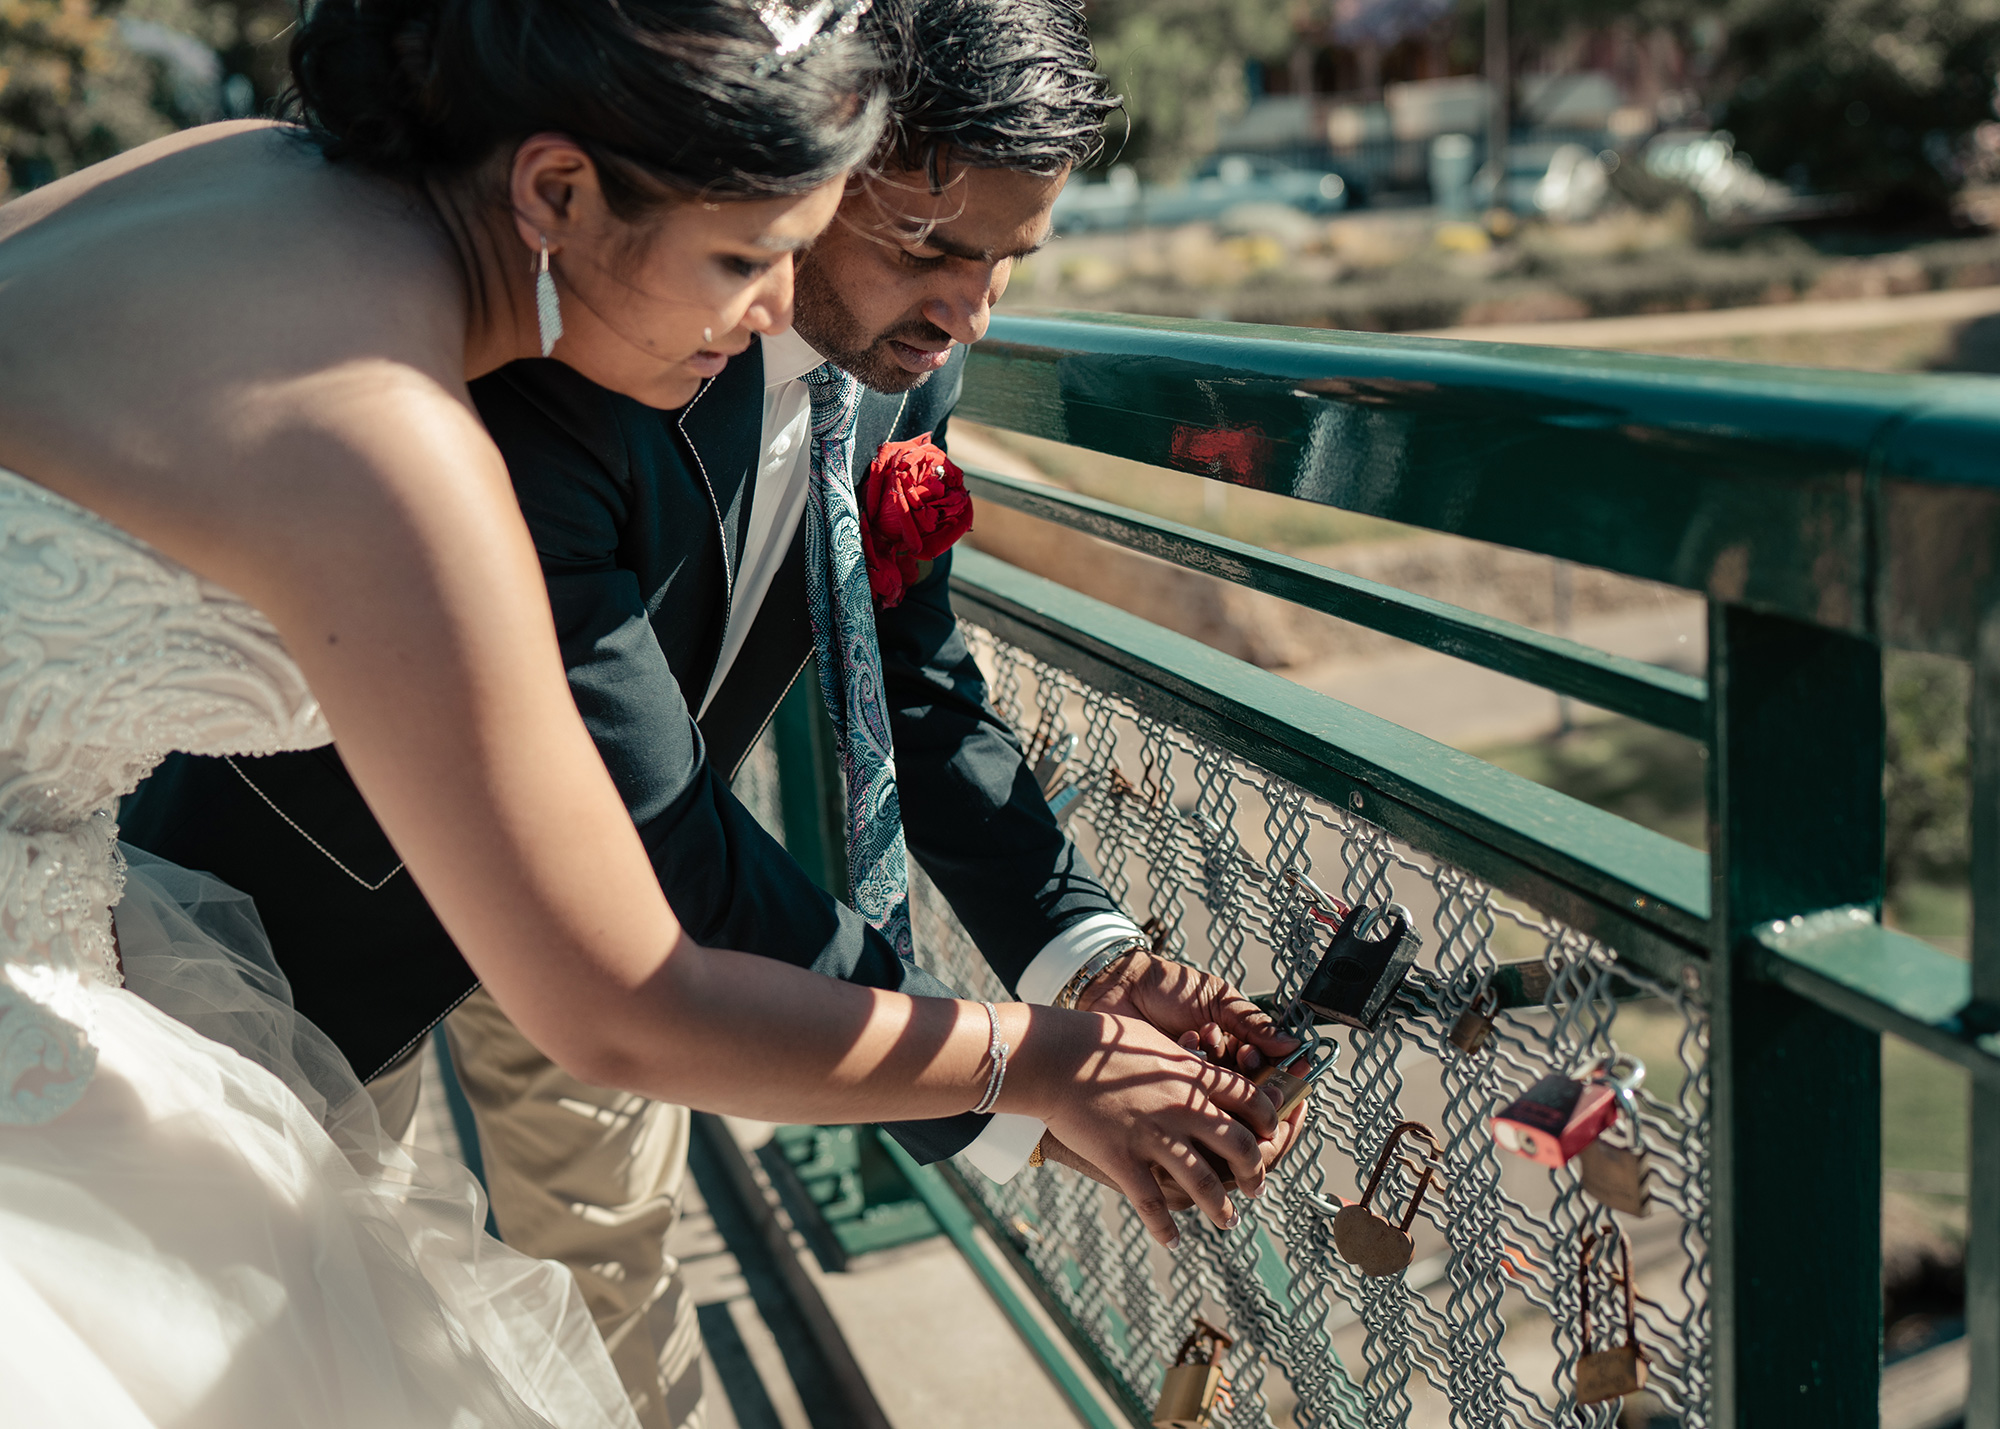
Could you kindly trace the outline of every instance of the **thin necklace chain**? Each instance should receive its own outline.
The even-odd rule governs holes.
[[[356,873],[291,818],[238,766],[233,758],[225,755],[223,760],[263,802],[289,826],[345,874],[370,892],[378,891],[404,870],[405,864],[400,862],[378,881],[370,882]]]

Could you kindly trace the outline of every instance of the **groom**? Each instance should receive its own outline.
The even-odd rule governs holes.
[[[869,919],[820,890],[728,790],[730,781],[795,680],[816,681],[808,569],[815,427],[839,420],[857,481],[885,442],[945,436],[968,344],[981,336],[1015,261],[1043,241],[1051,205],[1073,166],[1095,154],[1108,99],[1074,0],[919,0],[907,22],[896,112],[876,180],[854,186],[831,229],[799,263],[794,329],[753,344],[679,412],[659,412],[596,387],[557,361],[520,362],[472,385],[479,412],[506,458],[541,559],[573,692],[683,924],[696,940],[788,960],[846,980],[923,995],[954,994],[902,956],[893,897]],[[496,1224],[510,1245],[572,1266],[648,1428],[689,1423],[700,1395],[695,1324],[664,1246],[685,1166],[687,1111],[575,1081],[531,1046],[483,991],[411,881],[330,748],[263,759],[170,761],[126,808],[124,837],[181,865],[208,870],[256,898],[300,1009],[334,1039],[370,1086],[392,1135],[414,1117],[421,1041],[440,1019],[476,1115]],[[874,619],[905,839],[1005,984],[1023,999],[1147,1017],[1175,1036],[1219,1019],[1240,1027],[1247,1007],[1220,981],[1155,957],[1051,817],[1014,734],[995,716],[950,608],[948,553]],[[1044,1129],[1029,1118],[968,1115],[889,1128],[923,1162],[963,1152],[989,1176],[1010,1177],[1039,1145]]]

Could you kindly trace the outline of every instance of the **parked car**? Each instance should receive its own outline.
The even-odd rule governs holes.
[[[1757,171],[1746,156],[1735,151],[1733,136],[1727,131],[1680,130],[1661,133],[1648,142],[1640,159],[1647,173],[1685,185],[1699,197],[1709,215],[1720,218],[1743,217],[1764,213],[1779,213],[1797,206],[1790,188]]]
[[[1054,231],[1063,234],[1211,221],[1246,205],[1281,205],[1310,214],[1336,213],[1349,206],[1348,182],[1334,170],[1299,168],[1265,157],[1233,154],[1214,157],[1187,182],[1167,185],[1144,185],[1129,166],[1116,165],[1102,182],[1072,182],[1058,199],[1053,210]]]
[[[1480,171],[1473,184],[1475,199],[1483,207],[1502,207],[1519,214],[1539,214],[1563,223],[1589,219],[1601,209],[1609,195],[1610,161],[1573,141],[1511,144],[1505,152],[1505,175],[1496,175],[1490,163]]]

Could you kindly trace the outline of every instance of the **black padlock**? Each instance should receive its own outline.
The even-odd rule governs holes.
[[[1322,1017],[1341,1024],[1371,1030],[1378,1025],[1413,962],[1422,942],[1407,908],[1397,903],[1381,908],[1357,906],[1335,930],[1317,968],[1303,988],[1299,1000]]]

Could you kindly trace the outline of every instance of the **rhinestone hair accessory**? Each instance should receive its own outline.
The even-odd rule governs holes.
[[[774,0],[758,10],[758,16],[777,41],[772,54],[759,61],[752,72],[758,78],[767,78],[803,62],[815,48],[835,39],[852,35],[873,6],[874,0],[819,0],[802,7]]]

